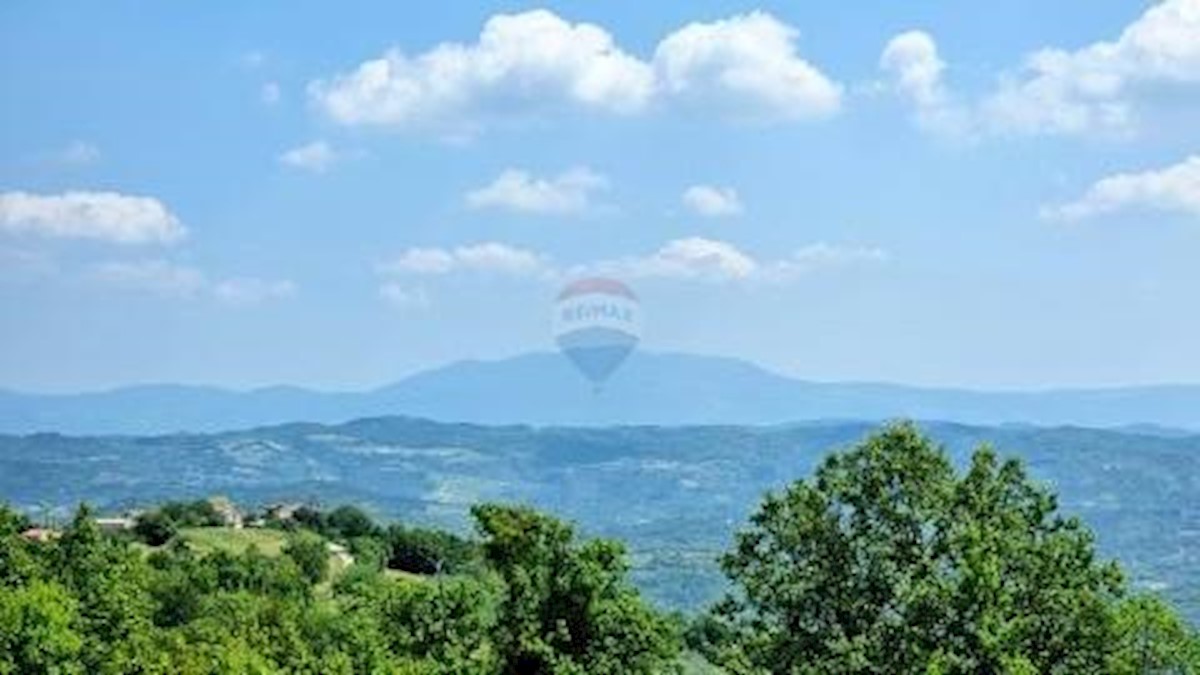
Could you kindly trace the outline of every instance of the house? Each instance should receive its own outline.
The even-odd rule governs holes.
[[[55,540],[61,537],[62,532],[50,528],[32,527],[22,532],[21,536],[29,541],[34,541],[44,543]]]
[[[213,497],[208,500],[214,511],[222,520],[224,526],[236,529],[241,529],[244,525],[244,516],[234,503],[229,498],[217,496],[219,497]]]
[[[291,503],[280,503],[271,505],[266,508],[265,515],[265,519],[269,521],[290,522],[294,520],[296,512],[303,508],[304,504],[296,502]]]
[[[126,531],[132,529],[135,525],[134,519],[129,517],[104,517],[95,519],[96,525],[103,531],[111,533],[117,533]]]

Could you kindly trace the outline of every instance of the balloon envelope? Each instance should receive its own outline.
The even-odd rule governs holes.
[[[559,348],[578,370],[597,387],[610,377],[628,357],[640,341],[641,325],[640,307],[636,296],[623,282],[602,278],[589,278],[574,282],[563,289],[555,302],[554,335]]]

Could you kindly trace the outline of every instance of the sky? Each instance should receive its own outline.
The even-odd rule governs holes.
[[[644,349],[739,357],[796,377],[1004,389],[1200,382],[1200,0],[846,3],[734,2],[175,3],[14,0],[0,8],[0,389],[66,393],[157,381],[243,387],[288,384],[330,389],[370,388],[440,364],[551,349],[550,309],[557,290],[573,279],[597,275],[621,278],[638,292],[644,313]]]

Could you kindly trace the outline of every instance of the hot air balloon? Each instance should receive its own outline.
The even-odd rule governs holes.
[[[636,295],[622,282],[605,278],[585,278],[567,285],[559,294],[554,309],[553,333],[558,347],[571,362],[593,385],[595,391],[599,392],[603,384],[621,365],[640,341],[641,323],[640,307]]]

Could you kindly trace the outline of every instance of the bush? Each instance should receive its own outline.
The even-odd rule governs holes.
[[[160,510],[140,515],[137,519],[132,532],[136,538],[150,546],[158,547],[164,545],[175,537],[177,530],[176,522]]]
[[[389,568],[421,575],[446,574],[457,574],[468,570],[478,558],[478,547],[470,541],[443,531],[418,528],[408,528],[398,525],[394,525],[387,530],[387,542],[389,553],[387,564]]]
[[[309,582],[315,584],[320,582],[326,577],[329,567],[329,554],[326,541],[318,535],[311,533],[299,533],[291,536],[283,549],[283,554],[295,562],[300,571]]]

